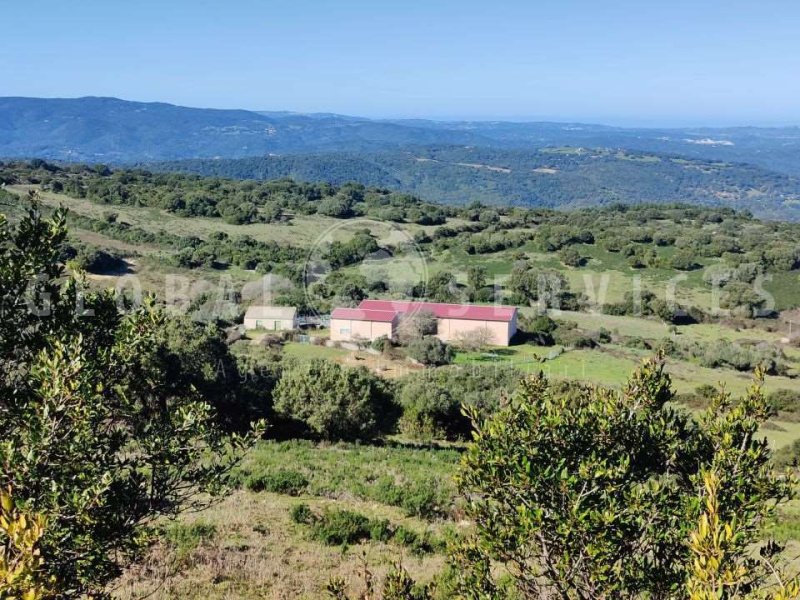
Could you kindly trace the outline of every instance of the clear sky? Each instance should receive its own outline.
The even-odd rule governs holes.
[[[481,0],[217,0],[3,0],[0,9],[0,95],[63,97],[98,95],[208,107],[329,112],[380,117],[479,118],[577,120],[634,125],[727,124],[800,124],[800,0]]]

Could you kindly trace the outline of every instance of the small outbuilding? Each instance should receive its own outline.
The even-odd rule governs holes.
[[[261,329],[270,331],[289,330],[293,330],[298,328],[297,309],[292,307],[255,305],[249,307],[246,312],[244,319],[244,327],[249,330],[256,329]]]

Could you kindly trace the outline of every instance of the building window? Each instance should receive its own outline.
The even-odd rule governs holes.
[[[340,334],[349,334],[351,330],[349,329],[351,328],[340,328],[339,331]]]

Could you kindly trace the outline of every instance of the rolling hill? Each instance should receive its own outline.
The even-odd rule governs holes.
[[[800,128],[702,128],[660,129],[626,128],[577,123],[476,121],[376,120],[332,114],[303,114],[288,112],[209,109],[91,97],[68,99],[0,97],[0,157],[34,157],[75,161],[122,163],[215,157],[236,158],[274,154],[394,150],[408,146],[433,145],[465,145],[509,149],[534,149],[554,146],[603,147],[672,154],[701,159],[751,163],[769,169],[800,176]]]
[[[573,207],[622,202],[691,202],[747,209],[761,217],[800,220],[800,132],[799,128],[659,129],[632,129],[575,123],[472,121],[378,120],[330,114],[205,109],[104,98],[51,99],[0,97],[0,158],[39,158],[118,165],[136,164],[159,170],[172,170],[238,178],[268,179],[289,176],[306,181],[357,182],[418,194],[428,199],[463,205],[473,200],[528,206]]]
[[[752,212],[763,218],[800,220],[800,179],[766,170],[753,165],[687,158],[671,155],[617,150],[562,147],[523,151],[461,146],[428,146],[393,151],[275,156],[232,160],[192,160],[163,163],[154,166],[157,170],[185,172],[242,179],[267,179],[290,177],[305,181],[328,181],[335,184],[351,181],[408,192],[430,199],[455,204],[465,204],[476,200],[497,204],[572,208],[622,202],[689,202],[706,205],[721,205]]]

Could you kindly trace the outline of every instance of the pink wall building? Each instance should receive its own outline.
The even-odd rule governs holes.
[[[336,308],[331,315],[331,339],[340,341],[371,340],[384,336],[391,338],[396,335],[399,322],[405,316],[412,315],[417,312],[430,312],[437,318],[437,336],[444,341],[455,341],[462,335],[479,330],[485,330],[491,333],[491,345],[508,346],[517,329],[517,308],[509,306],[452,304],[387,300],[363,300],[358,308]]]

